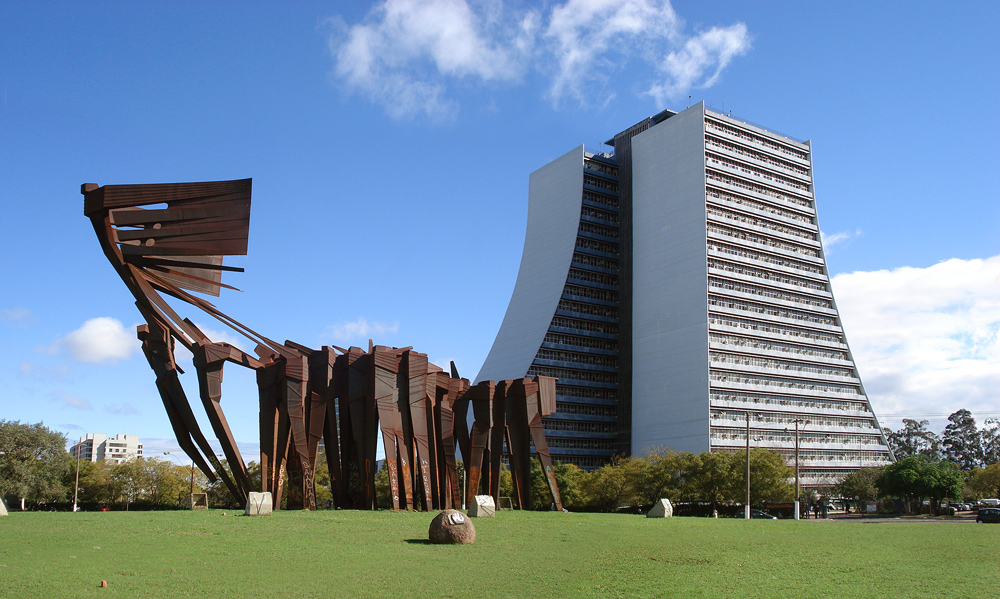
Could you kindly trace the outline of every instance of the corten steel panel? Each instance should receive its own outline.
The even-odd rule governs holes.
[[[454,440],[462,454],[463,472],[467,474],[471,451],[468,424],[468,414],[469,402],[465,395],[470,387],[470,382],[466,379],[457,377],[453,368],[453,375],[448,382],[448,396],[451,403],[451,416],[453,420],[453,429]],[[456,486],[453,492],[453,500],[457,508],[462,505],[462,499],[463,495],[460,488]],[[467,477],[463,475],[463,480],[467,482]],[[457,475],[457,462],[456,464],[456,477]]]
[[[531,433],[529,428],[526,405],[526,393],[524,379],[507,381],[505,402],[506,406],[507,440],[513,487],[519,509],[530,509],[530,489],[531,485],[530,470],[530,459],[531,455],[530,442]]]
[[[495,505],[499,505],[499,491],[502,469],[503,446],[506,430],[506,410],[505,393],[509,381],[503,380],[496,383],[492,408],[492,424],[490,433],[489,450],[490,467],[489,476],[488,494],[493,497]]]
[[[216,482],[216,474],[201,453],[214,457],[214,452],[203,435],[192,411],[178,377],[178,370],[174,362],[173,341],[165,327],[154,325],[141,325],[138,329],[138,335],[142,343],[142,349],[151,367],[156,375],[156,385],[176,438],[181,447],[211,482]],[[227,486],[236,496],[236,487],[227,479]]]
[[[356,438],[353,431],[353,420],[350,408],[348,383],[350,375],[348,350],[334,360],[333,386],[337,404],[339,435],[341,443],[341,470],[343,479],[339,488],[333,494],[340,508],[356,508],[358,491],[360,487],[360,454],[358,454]]]
[[[289,451],[295,456],[288,473],[299,475],[293,480],[289,479],[289,486],[297,488],[294,497],[298,501],[301,496],[301,506],[315,511],[315,497],[312,462],[309,456],[307,433],[307,400],[308,368],[306,356],[295,350],[288,350],[293,354],[285,359],[284,383],[282,389],[284,396],[284,405],[287,412],[290,432]],[[291,510],[300,507],[289,503]]]
[[[373,353],[373,366],[369,380],[377,408],[384,446],[385,460],[389,478],[393,509],[407,509],[411,500],[409,491],[402,497],[400,491],[400,478],[404,477],[404,482],[408,483],[408,462],[406,442],[399,442],[403,440],[401,420],[397,411],[398,401],[398,374],[400,353],[377,346]]]
[[[474,500],[475,495],[480,494],[480,486],[483,473],[489,466],[487,454],[490,430],[492,425],[492,404],[495,387],[494,381],[484,381],[468,389],[465,395],[469,398],[473,411],[474,420],[470,436],[470,458],[466,469],[468,480],[466,495],[466,504],[470,505]]]
[[[453,380],[445,372],[436,372],[427,377],[435,379],[437,399],[434,408],[435,424],[438,435],[436,439],[437,444],[439,492],[442,498],[442,509],[458,509],[461,505],[461,497],[457,475],[456,446],[454,434],[455,418],[452,408],[453,396],[450,391],[451,387],[449,381]]]
[[[413,433],[413,441],[416,448],[414,474],[419,474],[419,481],[425,510],[433,509],[436,505],[432,471],[434,459],[430,438],[433,433],[433,408],[427,393],[427,355],[412,351],[405,352],[401,373],[401,382],[406,381],[407,408]]]
[[[261,492],[272,492],[272,503],[276,490],[274,483],[275,473],[279,470],[278,461],[277,434],[279,415],[278,409],[279,397],[279,391],[278,387],[281,368],[281,364],[277,362],[268,362],[256,371],[259,396],[260,458],[261,472]]]
[[[560,511],[563,509],[556,479],[554,474],[552,461],[545,436],[542,420],[543,416],[548,415],[543,410],[543,406],[550,406],[554,404],[556,395],[556,379],[551,377],[539,376],[532,382],[525,378],[526,406],[528,420],[536,453],[541,463],[543,472],[556,510]]]
[[[374,450],[377,431],[370,424],[377,424],[377,416],[371,413],[375,412],[374,397],[369,397],[367,379],[372,367],[372,357],[359,348],[351,347],[348,351],[348,400],[350,408],[351,427],[355,442],[355,449],[358,460],[358,487],[355,499],[355,509],[375,509],[374,483],[375,469]],[[369,445],[373,448],[369,452]]]
[[[199,343],[195,348],[193,362],[198,375],[200,394],[206,413],[225,455],[239,491],[238,498],[244,506],[248,495],[253,489],[244,463],[220,405],[222,392],[221,384],[225,360],[220,358],[207,346]]]

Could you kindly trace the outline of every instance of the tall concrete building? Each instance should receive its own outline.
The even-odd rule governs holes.
[[[81,460],[93,462],[107,460],[117,464],[133,458],[143,456],[143,446],[136,435],[119,434],[111,438],[104,434],[88,433],[70,448],[70,453]]]
[[[660,446],[683,451],[735,451],[745,447],[749,414],[751,446],[778,450],[793,463],[798,423],[799,461],[803,485],[826,486],[854,468],[885,464],[893,459],[854,364],[831,289],[816,216],[811,145],[709,110],[701,103],[679,113],[664,110],[608,140],[614,153],[593,153],[580,146],[530,175],[527,233],[521,264],[507,313],[477,380],[508,379],[535,373],[557,377],[557,412],[544,421],[553,458],[591,469],[607,463],[615,453],[640,455]]]

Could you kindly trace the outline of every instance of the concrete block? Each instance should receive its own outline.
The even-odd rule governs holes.
[[[672,517],[673,513],[672,505],[669,499],[663,498],[654,504],[651,510],[647,514],[647,518],[667,518]]]
[[[194,510],[209,509],[207,494],[205,493],[191,493],[191,509]]]
[[[251,492],[244,511],[245,515],[252,516],[267,516],[272,515],[272,496],[270,492],[259,493]]]
[[[473,503],[469,506],[468,513],[469,517],[494,517],[496,509],[495,503],[492,496],[488,495],[476,495]]]

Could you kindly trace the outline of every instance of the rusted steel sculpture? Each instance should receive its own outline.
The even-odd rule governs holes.
[[[531,443],[541,461],[555,507],[562,509],[541,420],[555,410],[555,378],[544,377],[471,384],[451,366],[450,375],[413,349],[369,345],[369,349],[324,347],[317,350],[289,341],[278,343],[234,320],[194,293],[218,296],[222,288],[236,289],[220,282],[223,271],[243,271],[223,264],[224,255],[246,255],[249,230],[251,179],[223,182],[103,186],[84,184],[85,214],[90,218],[104,252],[135,299],[146,324],[137,328],[143,351],[156,376],[156,385],[179,444],[211,482],[220,479],[239,502],[245,504],[249,493],[257,490],[230,430],[222,406],[223,367],[228,362],[255,370],[259,392],[261,491],[271,493],[275,508],[316,509],[314,470],[321,441],[325,449],[334,503],[339,508],[375,509],[376,440],[381,432],[394,509],[435,510],[460,507],[463,493],[459,486],[456,448],[461,450],[465,467],[465,502],[484,492],[498,500],[502,454],[508,454],[519,506],[529,506]],[[181,385],[174,350],[177,342],[192,352],[203,407],[229,464],[228,470],[220,463],[200,428]],[[213,341],[191,321],[178,315],[163,296],[186,302],[210,315],[256,344],[255,357],[229,344]],[[470,405],[474,419],[471,430],[467,425]]]

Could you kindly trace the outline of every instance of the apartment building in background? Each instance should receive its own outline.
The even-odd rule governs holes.
[[[110,437],[104,434],[88,433],[70,448],[70,452],[74,458],[93,462],[105,460],[117,464],[133,458],[143,456],[143,446],[136,435],[120,434]]]

